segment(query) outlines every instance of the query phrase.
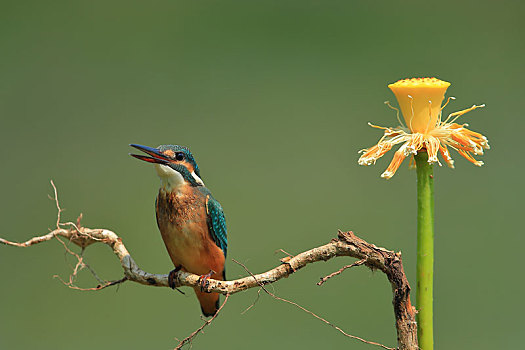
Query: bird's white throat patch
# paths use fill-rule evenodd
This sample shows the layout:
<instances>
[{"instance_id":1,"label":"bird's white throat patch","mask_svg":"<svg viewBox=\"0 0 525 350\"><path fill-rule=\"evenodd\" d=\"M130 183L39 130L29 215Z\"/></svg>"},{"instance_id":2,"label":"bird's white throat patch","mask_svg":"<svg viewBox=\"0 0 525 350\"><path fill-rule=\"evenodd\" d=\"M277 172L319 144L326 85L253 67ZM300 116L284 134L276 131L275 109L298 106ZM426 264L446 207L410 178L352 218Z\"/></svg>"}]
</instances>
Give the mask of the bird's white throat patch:
<instances>
[{"instance_id":1,"label":"bird's white throat patch","mask_svg":"<svg viewBox=\"0 0 525 350\"><path fill-rule=\"evenodd\" d=\"M155 164L155 168L159 177L161 181L161 187L166 190L169 191L173 189L176 189L184 185L186 182L182 175L177 171L168 166L160 164ZM194 172L190 173L195 180L195 181L201 185L204 186L203 182L198 175Z\"/></svg>"},{"instance_id":2,"label":"bird's white throat patch","mask_svg":"<svg viewBox=\"0 0 525 350\"><path fill-rule=\"evenodd\" d=\"M155 164L155 168L159 177L161 181L161 188L162 188L168 191L175 189L184 185L185 181L181 174L168 166L160 164Z\"/></svg>"}]
</instances>

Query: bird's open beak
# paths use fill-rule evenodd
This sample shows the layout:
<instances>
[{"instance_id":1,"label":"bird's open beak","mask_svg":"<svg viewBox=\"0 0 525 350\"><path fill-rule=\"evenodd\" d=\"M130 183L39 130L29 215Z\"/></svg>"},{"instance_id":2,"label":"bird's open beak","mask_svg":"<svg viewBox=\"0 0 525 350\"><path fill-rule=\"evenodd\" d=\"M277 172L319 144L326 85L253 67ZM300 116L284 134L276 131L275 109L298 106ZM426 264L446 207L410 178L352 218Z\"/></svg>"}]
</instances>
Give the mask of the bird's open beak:
<instances>
[{"instance_id":1,"label":"bird's open beak","mask_svg":"<svg viewBox=\"0 0 525 350\"><path fill-rule=\"evenodd\" d=\"M150 163L165 164L169 163L169 158L168 158L156 148L135 144L130 144L130 146L135 148L151 156L152 157L142 155L130 154L132 156L136 158Z\"/></svg>"}]
</instances>

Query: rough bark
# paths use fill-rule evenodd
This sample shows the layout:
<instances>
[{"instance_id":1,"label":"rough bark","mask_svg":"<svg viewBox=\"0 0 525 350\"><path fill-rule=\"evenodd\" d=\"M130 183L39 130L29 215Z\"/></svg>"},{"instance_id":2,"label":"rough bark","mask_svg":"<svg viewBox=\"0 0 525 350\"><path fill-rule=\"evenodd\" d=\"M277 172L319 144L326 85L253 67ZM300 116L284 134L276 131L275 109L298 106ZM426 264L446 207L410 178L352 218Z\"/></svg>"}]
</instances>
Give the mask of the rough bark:
<instances>
[{"instance_id":1,"label":"rough bark","mask_svg":"<svg viewBox=\"0 0 525 350\"><path fill-rule=\"evenodd\" d=\"M396 321L398 348L402 350L418 350L415 310L410 301L410 287L404 272L401 258L401 254L378 247L363 240L356 236L351 232L340 232L337 237L326 244L286 258L282 260L282 264L268 271L258 274L251 275L237 280L223 281L208 279L205 289L210 292L217 292L230 295L251 288L261 286L275 282L296 272L307 265L319 261L325 261L338 256L346 256L360 259L359 265L363 264L372 269L378 269L385 273L392 287L394 313ZM77 225L70 223L57 225L69 225L69 228L59 228L45 235L36 237L22 243L11 242L0 238L0 242L11 246L26 247L56 238L63 237L83 248L95 243L103 243L111 247L114 253L119 259L124 272L124 278L116 281L109 281L89 290L98 290L127 281L131 281L150 286L168 287L168 275L148 273L139 268L122 241L114 232L104 229L92 229L81 227L77 221ZM200 276L179 270L175 279L177 286L200 286Z\"/></svg>"}]
</instances>

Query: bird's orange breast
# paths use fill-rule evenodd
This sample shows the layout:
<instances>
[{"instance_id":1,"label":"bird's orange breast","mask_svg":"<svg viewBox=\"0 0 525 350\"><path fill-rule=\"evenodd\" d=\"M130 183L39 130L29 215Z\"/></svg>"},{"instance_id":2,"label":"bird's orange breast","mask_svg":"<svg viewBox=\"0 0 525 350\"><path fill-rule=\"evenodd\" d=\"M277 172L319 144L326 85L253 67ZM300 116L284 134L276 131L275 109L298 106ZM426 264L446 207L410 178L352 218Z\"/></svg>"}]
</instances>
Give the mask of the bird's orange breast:
<instances>
[{"instance_id":1,"label":"bird's orange breast","mask_svg":"<svg viewBox=\"0 0 525 350\"><path fill-rule=\"evenodd\" d=\"M213 270L215 274L211 278L222 280L225 259L222 251L212 240L208 230L206 207L206 197L200 192L190 186L168 193L161 189L157 198L157 222L166 247L174 266L182 266L187 272L203 275Z\"/></svg>"}]
</instances>

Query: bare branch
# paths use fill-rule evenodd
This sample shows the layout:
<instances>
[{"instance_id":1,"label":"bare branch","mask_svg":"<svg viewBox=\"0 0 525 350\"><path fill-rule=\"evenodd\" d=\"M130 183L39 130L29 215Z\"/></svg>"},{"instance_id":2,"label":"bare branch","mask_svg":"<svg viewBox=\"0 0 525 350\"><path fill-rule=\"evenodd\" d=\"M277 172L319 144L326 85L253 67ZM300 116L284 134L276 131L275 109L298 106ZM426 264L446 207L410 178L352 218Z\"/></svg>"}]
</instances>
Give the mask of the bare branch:
<instances>
[{"instance_id":1,"label":"bare branch","mask_svg":"<svg viewBox=\"0 0 525 350\"><path fill-rule=\"evenodd\" d=\"M311 249L294 256L290 255L281 260L282 264L268 271L254 275L245 268L249 276L235 280L223 281L208 279L205 288L206 292L215 292L227 295L222 307L230 295L255 287L259 287L276 299L292 304L338 330L345 335L372 344L381 346L387 349L391 348L350 335L328 321L293 302L276 296L267 290L264 286L289 276L309 264L320 261L326 261L335 257L344 256L356 258L358 262L347 266L323 278L319 284L353 266L364 265L372 269L378 269L385 273L392 287L394 312L397 330L398 350L418 350L415 310L410 301L410 288L403 269L401 254L378 247L361 239L350 232L339 231L337 238L324 245ZM57 191L52 181L54 192L54 199L58 211L56 229L44 235L31 238L25 242L19 243L0 238L0 243L18 247L27 247L56 238L64 247L68 253L76 257L78 261L68 282L61 281L72 289L96 291L128 281L151 286L168 287L168 275L148 273L139 268L119 236L107 229L91 229L80 226L80 215L76 223L60 223L60 217L62 210L58 202ZM113 281L102 281L83 260L83 256L73 252L61 238L64 238L84 249L91 244L100 243L108 245L119 260L124 272L123 278ZM84 267L88 268L101 284L93 288L81 288L74 285L75 276ZM177 273L175 280L177 287L185 286L200 287L200 276L182 270ZM216 315L178 345L177 349L189 342L206 326L214 320Z\"/></svg>"},{"instance_id":2,"label":"bare branch","mask_svg":"<svg viewBox=\"0 0 525 350\"><path fill-rule=\"evenodd\" d=\"M51 240L53 238L57 235L54 231L46 235L36 237L32 238L25 242L21 243L14 242L8 241L2 238L0 238L0 243L2 243L8 245L20 247L28 247L32 245Z\"/></svg>"},{"instance_id":3,"label":"bare branch","mask_svg":"<svg viewBox=\"0 0 525 350\"><path fill-rule=\"evenodd\" d=\"M69 288L82 291L97 291L109 287L121 284L127 281L127 277L123 277L122 279L111 281L104 281L103 283L91 288L84 288L78 287L71 282L71 281L67 282L63 280L60 276L56 275L52 276L56 278L57 278L65 285Z\"/></svg>"},{"instance_id":4,"label":"bare branch","mask_svg":"<svg viewBox=\"0 0 525 350\"><path fill-rule=\"evenodd\" d=\"M399 349L417 349L417 341L415 317L415 308L411 305L409 296L410 288L402 267L401 254L378 247L359 238L351 232L340 232L337 238L327 244L308 250L290 258L287 262L263 273L229 281L223 281L208 279L208 284L205 289L209 292L216 292L230 295L250 288L263 286L277 281L294 273L308 264L320 261L325 261L338 256L347 256L360 259L359 264L363 264L373 269L379 269L386 274L392 286L394 297L393 302L397 328ZM45 235L32 238L24 243L13 242L0 238L0 243L20 247L27 247L50 240L55 237L63 237L82 247L98 242L104 243L112 248L114 253L119 259L124 272L125 278L85 290L97 290L121 283L127 280L150 286L168 287L168 274L154 274L142 271L131 256L120 238L114 232L104 229L89 229L81 226L78 231L71 225L69 229L57 229ZM176 277L176 286L200 286L199 281L200 276L183 271L179 271ZM327 320L321 319L329 324Z\"/></svg>"},{"instance_id":5,"label":"bare branch","mask_svg":"<svg viewBox=\"0 0 525 350\"><path fill-rule=\"evenodd\" d=\"M227 293L223 302L217 311L213 316L213 317L205 321L204 324L187 337L181 341L179 343L174 350L178 350L182 348L185 344L189 343L207 326L213 321L215 320L228 300L228 299L230 295L228 294Z\"/></svg>"},{"instance_id":6,"label":"bare branch","mask_svg":"<svg viewBox=\"0 0 525 350\"><path fill-rule=\"evenodd\" d=\"M257 292L257 296L251 305L242 312L241 313L241 314L245 314L248 311L253 307L255 306L258 301L260 297L262 288L259 288Z\"/></svg>"},{"instance_id":7,"label":"bare branch","mask_svg":"<svg viewBox=\"0 0 525 350\"><path fill-rule=\"evenodd\" d=\"M341 269L326 276L321 278L321 281L316 284L319 286L320 286L329 279L335 276L340 274L345 270L352 267L359 266L365 263L366 261L366 259L362 259L358 261L349 265L347 265L341 268Z\"/></svg>"},{"instance_id":8,"label":"bare branch","mask_svg":"<svg viewBox=\"0 0 525 350\"><path fill-rule=\"evenodd\" d=\"M355 339L368 344L378 346L388 350L395 350L395 348L391 348L379 343L371 341L368 341L362 338L347 333L339 327L335 325L327 320L309 310L294 302L281 297L276 296L275 294L267 290L267 289L264 285L259 283L259 284L264 291L274 299L288 303L294 306L311 315L317 319L325 323L338 331L344 335L353 339ZM256 281L256 277L249 271L245 265L235 260L232 260L236 263L242 266L248 274L249 273Z\"/></svg>"}]
</instances>

